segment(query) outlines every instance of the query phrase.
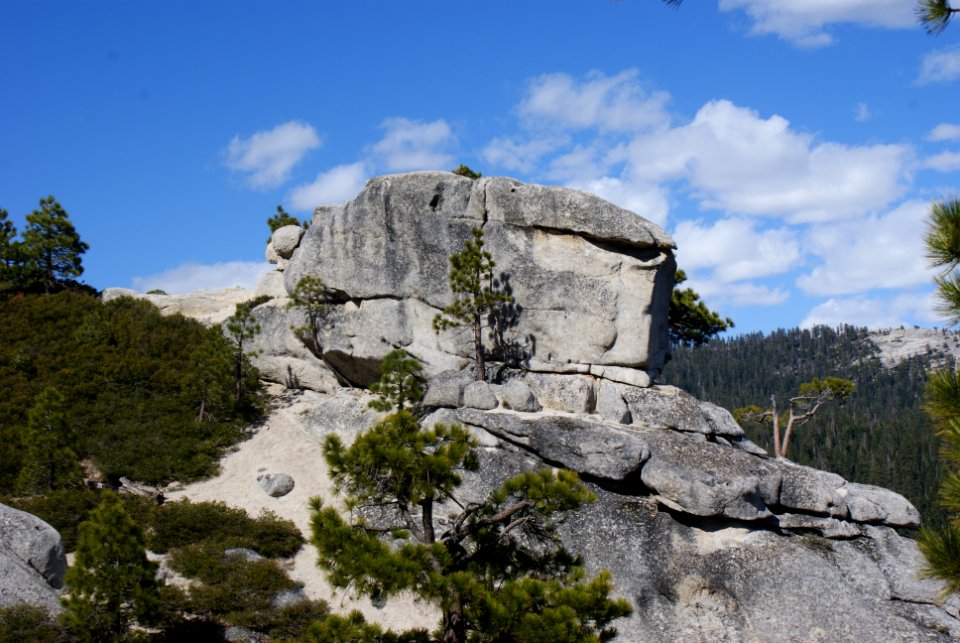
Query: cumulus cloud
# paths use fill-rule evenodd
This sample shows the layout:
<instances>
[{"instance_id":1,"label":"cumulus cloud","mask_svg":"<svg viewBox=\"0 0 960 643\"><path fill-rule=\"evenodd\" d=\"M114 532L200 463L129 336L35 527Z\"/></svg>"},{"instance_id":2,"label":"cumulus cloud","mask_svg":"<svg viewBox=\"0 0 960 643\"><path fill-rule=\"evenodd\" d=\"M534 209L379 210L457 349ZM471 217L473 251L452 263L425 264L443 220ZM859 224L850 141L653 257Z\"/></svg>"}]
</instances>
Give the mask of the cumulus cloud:
<instances>
[{"instance_id":1,"label":"cumulus cloud","mask_svg":"<svg viewBox=\"0 0 960 643\"><path fill-rule=\"evenodd\" d=\"M245 175L247 183L253 188L270 188L281 184L287 180L293 167L311 150L321 146L321 139L313 127L308 124L296 121L291 121L277 126L270 130L260 131L247 138L236 136L231 140L223 155L223 163L228 168Z\"/></svg>"},{"instance_id":2,"label":"cumulus cloud","mask_svg":"<svg viewBox=\"0 0 960 643\"><path fill-rule=\"evenodd\" d=\"M713 279L725 283L759 278L786 272L795 266L801 258L800 246L793 232L785 228L757 230L755 222L743 218L721 219L712 225L704 225L695 221L683 221L678 224L673 234L678 246L677 254L678 262L685 270L711 269Z\"/></svg>"},{"instance_id":3,"label":"cumulus cloud","mask_svg":"<svg viewBox=\"0 0 960 643\"><path fill-rule=\"evenodd\" d=\"M566 137L537 138L521 142L505 137L498 137L490 141L482 151L482 156L488 164L509 170L527 173L532 171L543 156L566 144L570 140Z\"/></svg>"},{"instance_id":4,"label":"cumulus cloud","mask_svg":"<svg viewBox=\"0 0 960 643\"><path fill-rule=\"evenodd\" d=\"M808 251L822 258L822 263L797 280L797 285L807 293L819 295L843 295L863 292L876 288L894 289L914 286L931 282L932 273L927 269L921 232L929 210L928 202L908 201L887 214L826 226L818 226L810 229L804 244Z\"/></svg>"},{"instance_id":5,"label":"cumulus cloud","mask_svg":"<svg viewBox=\"0 0 960 643\"><path fill-rule=\"evenodd\" d=\"M181 294L201 290L214 290L238 286L252 291L261 277L275 267L265 262L231 261L211 264L185 263L175 268L159 273L143 277L133 277L132 282L134 288L144 292L156 289L162 290L169 294Z\"/></svg>"},{"instance_id":6,"label":"cumulus cloud","mask_svg":"<svg viewBox=\"0 0 960 643\"><path fill-rule=\"evenodd\" d=\"M646 90L638 80L638 71L627 70L613 76L607 76L598 72L591 72L584 81L578 81L567 74L559 73L542 75L529 82L526 95L519 107L519 115L530 124L550 123L561 127L574 129L595 128L603 131L626 132L643 130L667 125L670 120L665 106L670 97L667 92Z\"/></svg>"},{"instance_id":7,"label":"cumulus cloud","mask_svg":"<svg viewBox=\"0 0 960 643\"><path fill-rule=\"evenodd\" d=\"M949 83L960 77L960 47L955 46L949 48L937 50L929 53L923 58L917 82L922 85L934 83Z\"/></svg>"},{"instance_id":8,"label":"cumulus cloud","mask_svg":"<svg viewBox=\"0 0 960 643\"><path fill-rule=\"evenodd\" d=\"M941 172L954 172L960 170L960 153L956 152L944 152L926 158L922 163L923 167L935 170Z\"/></svg>"},{"instance_id":9,"label":"cumulus cloud","mask_svg":"<svg viewBox=\"0 0 960 643\"><path fill-rule=\"evenodd\" d=\"M315 180L311 183L299 186L292 191L287 199L292 210L312 212L316 207L324 204L339 203L349 200L358 194L368 177L366 167L363 161L351 164L338 166L319 174Z\"/></svg>"},{"instance_id":10,"label":"cumulus cloud","mask_svg":"<svg viewBox=\"0 0 960 643\"><path fill-rule=\"evenodd\" d=\"M935 312L933 296L928 293L909 293L889 298L860 296L850 298L830 299L812 309L799 324L803 329L817 325L836 326L847 324L875 329L892 328L913 324L917 322L930 323L942 323L946 321Z\"/></svg>"},{"instance_id":11,"label":"cumulus cloud","mask_svg":"<svg viewBox=\"0 0 960 643\"><path fill-rule=\"evenodd\" d=\"M902 28L914 27L915 21L911 3L900 0L791 0L787 2L764 0L720 0L719 4L722 11L744 10L752 19L752 32L761 35L774 34L803 47L817 47L831 44L835 39L824 28L833 23L849 23L873 27Z\"/></svg>"},{"instance_id":12,"label":"cumulus cloud","mask_svg":"<svg viewBox=\"0 0 960 643\"><path fill-rule=\"evenodd\" d=\"M789 300L789 292L779 287L772 288L768 286L751 282L744 282L730 283L715 279L692 276L683 286L691 288L701 295L702 300L712 309L721 308L725 306L778 306Z\"/></svg>"},{"instance_id":13,"label":"cumulus cloud","mask_svg":"<svg viewBox=\"0 0 960 643\"><path fill-rule=\"evenodd\" d=\"M907 167L911 149L901 145L849 146L831 142L817 143L812 136L792 130L788 121L777 115L764 119L756 112L724 100L715 100L704 105L689 124L649 135L636 137L629 145L629 171L633 176L655 182L684 179L694 188L703 205L741 214L782 216L795 223L825 221L857 216L884 207L904 192L908 177Z\"/></svg>"},{"instance_id":14,"label":"cumulus cloud","mask_svg":"<svg viewBox=\"0 0 960 643\"><path fill-rule=\"evenodd\" d=\"M939 142L940 141L956 140L960 139L960 125L947 123L939 124L931 130L927 137L929 141Z\"/></svg>"},{"instance_id":15,"label":"cumulus cloud","mask_svg":"<svg viewBox=\"0 0 960 643\"><path fill-rule=\"evenodd\" d=\"M386 132L382 139L369 149L390 171L450 169L454 158L445 150L456 141L448 124L441 119L430 122L422 122L400 117L384 119L380 127Z\"/></svg>"}]
</instances>

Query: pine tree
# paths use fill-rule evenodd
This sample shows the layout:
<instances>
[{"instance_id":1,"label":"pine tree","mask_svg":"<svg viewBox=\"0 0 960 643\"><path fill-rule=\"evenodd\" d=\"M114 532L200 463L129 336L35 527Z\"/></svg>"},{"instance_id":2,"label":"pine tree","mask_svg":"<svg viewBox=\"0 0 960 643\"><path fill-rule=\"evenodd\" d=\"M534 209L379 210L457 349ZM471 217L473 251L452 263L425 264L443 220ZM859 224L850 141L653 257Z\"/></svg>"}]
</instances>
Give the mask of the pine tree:
<instances>
[{"instance_id":1,"label":"pine tree","mask_svg":"<svg viewBox=\"0 0 960 643\"><path fill-rule=\"evenodd\" d=\"M24 286L48 293L58 290L76 283L75 279L83 274L81 255L89 249L89 245L81 240L66 212L53 196L40 200L40 209L34 211L26 217L27 225L23 233L19 249L22 263Z\"/></svg>"},{"instance_id":2,"label":"pine tree","mask_svg":"<svg viewBox=\"0 0 960 643\"><path fill-rule=\"evenodd\" d=\"M234 359L230 341L221 334L213 334L205 337L189 355L189 367L181 381L181 388L197 410L196 422L221 421L231 416L234 409L235 388L232 392L229 385L234 367Z\"/></svg>"},{"instance_id":3,"label":"pine tree","mask_svg":"<svg viewBox=\"0 0 960 643\"><path fill-rule=\"evenodd\" d=\"M685 346L698 346L702 345L720 333L734 327L734 322L729 318L721 318L718 313L710 310L700 299L700 295L690 288L681 289L677 287L688 279L685 272L678 269L674 275L674 285L669 306L668 317L669 335L671 342Z\"/></svg>"},{"instance_id":4,"label":"pine tree","mask_svg":"<svg viewBox=\"0 0 960 643\"><path fill-rule=\"evenodd\" d=\"M449 275L449 284L455 298L453 303L445 307L434 317L433 326L436 333L454 327L466 325L472 327L473 335L476 380L486 380L486 372L482 336L483 316L494 313L497 305L514 301L509 295L495 291L493 272L495 264L490 253L484 250L483 230L476 226L471 231L472 239L467 239L463 250L450 256L451 269Z\"/></svg>"},{"instance_id":5,"label":"pine tree","mask_svg":"<svg viewBox=\"0 0 960 643\"><path fill-rule=\"evenodd\" d=\"M267 223L270 230L271 234L280 228L290 225L296 225L305 228L309 227L309 223L305 221L302 222L285 211L282 205L278 205L276 214L268 218ZM270 238L267 241L269 244Z\"/></svg>"},{"instance_id":6,"label":"pine tree","mask_svg":"<svg viewBox=\"0 0 960 643\"><path fill-rule=\"evenodd\" d=\"M918 21L922 24L929 34L938 35L945 30L954 14L960 11L960 9L951 7L949 0L919 0L915 9Z\"/></svg>"},{"instance_id":7,"label":"pine tree","mask_svg":"<svg viewBox=\"0 0 960 643\"><path fill-rule=\"evenodd\" d=\"M64 625L85 642L122 641L130 640L131 626L150 622L156 615L159 603L159 586L155 576L157 565L147 560L143 534L126 512L119 498L112 494L107 494L101 504L90 515L89 520L80 525L80 534L74 563L68 570L65 578L68 594L62 600L65 610L61 618Z\"/></svg>"},{"instance_id":8,"label":"pine tree","mask_svg":"<svg viewBox=\"0 0 960 643\"><path fill-rule=\"evenodd\" d=\"M942 528L925 528L917 542L928 561L926 572L928 576L946 581L949 591L960 592L960 371L949 369L932 373L928 382L926 408L933 419L943 445L942 456L945 471L940 488L940 502L949 515L948 523ZM955 323L960 322L960 227L960 199L933 203L925 240L930 266L943 270L936 281L942 311L950 315Z\"/></svg>"},{"instance_id":9,"label":"pine tree","mask_svg":"<svg viewBox=\"0 0 960 643\"><path fill-rule=\"evenodd\" d=\"M65 411L65 399L55 388L47 387L38 396L28 415L28 422L21 435L24 455L17 486L21 492L38 492L64 488L83 486L83 477L67 426Z\"/></svg>"},{"instance_id":10,"label":"pine tree","mask_svg":"<svg viewBox=\"0 0 960 643\"><path fill-rule=\"evenodd\" d=\"M253 309L265 301L269 297L264 297L237 304L233 315L226 320L223 327L226 335L232 344L232 357L234 376L234 392L235 402L240 405L258 388L256 370L250 365L249 357L258 353L250 349L250 343L261 331L261 327L253 314Z\"/></svg>"},{"instance_id":11,"label":"pine tree","mask_svg":"<svg viewBox=\"0 0 960 643\"><path fill-rule=\"evenodd\" d=\"M8 212L0 207L0 292L11 289L16 280L15 271L18 264L18 244L16 240L17 232L13 222L8 219Z\"/></svg>"},{"instance_id":12,"label":"pine tree","mask_svg":"<svg viewBox=\"0 0 960 643\"><path fill-rule=\"evenodd\" d=\"M355 440L348 449L336 435L328 436L323 451L336 487L352 517L351 523L317 497L311 501L313 540L319 551L319 562L333 585L381 600L406 590L438 606L443 614L439 636L444 642L487 641L550 641L555 643L610 640L616 633L610 622L631 612L628 602L609 598L612 587L607 573L586 581L581 562L561 548L554 527L554 517L593 501L593 496L572 472L548 469L526 472L509 480L480 502L462 503L455 497L462 471L477 468L476 441L460 425L421 426L416 413L422 396L413 382L418 371L404 352L395 350L377 387L380 397L375 406L395 410ZM443 501L459 508L438 531L433 509Z\"/></svg>"},{"instance_id":13,"label":"pine tree","mask_svg":"<svg viewBox=\"0 0 960 643\"><path fill-rule=\"evenodd\" d=\"M801 384L797 395L790 398L786 408L782 414L778 411L776 396L771 396L771 405L769 409L762 409L756 406L743 407L735 410L733 415L740 421L749 421L759 423L769 422L772 426L773 435L774 455L779 458L786 458L789 445L794 430L808 422L828 404L845 401L854 392L854 385L851 381L837 377L830 376L822 379L817 378Z\"/></svg>"}]
</instances>

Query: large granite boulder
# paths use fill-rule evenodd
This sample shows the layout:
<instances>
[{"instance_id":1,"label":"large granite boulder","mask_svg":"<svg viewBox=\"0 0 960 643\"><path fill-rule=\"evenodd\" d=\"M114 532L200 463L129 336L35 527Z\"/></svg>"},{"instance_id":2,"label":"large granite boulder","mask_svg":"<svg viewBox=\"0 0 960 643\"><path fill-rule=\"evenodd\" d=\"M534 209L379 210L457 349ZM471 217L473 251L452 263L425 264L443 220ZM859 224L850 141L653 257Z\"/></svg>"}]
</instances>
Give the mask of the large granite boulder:
<instances>
[{"instance_id":1,"label":"large granite boulder","mask_svg":"<svg viewBox=\"0 0 960 643\"><path fill-rule=\"evenodd\" d=\"M628 380L646 382L661 369L668 353L666 314L674 269L673 240L654 224L594 196L565 188L528 185L506 178L484 178L475 181L448 173L425 172L373 178L355 199L343 205L319 208L283 273L288 292L306 275L318 276L341 300L323 342L330 361L349 371L348 361L378 361L395 346L402 346L425 362L428 374L464 367L472 353L470 333L453 330L437 335L430 324L436 312L453 301L447 279L450 255L461 250L473 227L483 228L487 250L494 256L499 286L515 299L498 318L498 339L484 338L491 355L511 355L535 371L593 373L602 377L606 367L622 381L629 371L642 372Z\"/></svg>"},{"instance_id":2,"label":"large granite boulder","mask_svg":"<svg viewBox=\"0 0 960 643\"><path fill-rule=\"evenodd\" d=\"M67 566L63 542L58 532L47 523L31 514L0 504L0 608L25 603L39 606L53 612L60 611L59 591L63 586L63 579Z\"/></svg>"}]
</instances>

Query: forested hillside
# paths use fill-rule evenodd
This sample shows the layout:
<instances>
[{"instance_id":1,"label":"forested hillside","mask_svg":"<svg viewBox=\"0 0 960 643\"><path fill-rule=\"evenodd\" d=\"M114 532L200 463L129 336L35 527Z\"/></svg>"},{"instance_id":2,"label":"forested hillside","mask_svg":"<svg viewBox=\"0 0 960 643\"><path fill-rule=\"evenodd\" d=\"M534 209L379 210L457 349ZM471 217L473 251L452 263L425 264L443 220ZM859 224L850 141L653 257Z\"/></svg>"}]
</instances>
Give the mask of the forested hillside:
<instances>
[{"instance_id":1,"label":"forested hillside","mask_svg":"<svg viewBox=\"0 0 960 643\"><path fill-rule=\"evenodd\" d=\"M795 432L789 456L794 461L831 471L853 481L878 485L898 491L912 501L922 513L927 524L938 523L944 518L936 503L939 472L939 446L929 420L921 409L926 374L932 364L942 364L945 356L932 353L911 358L890 369L882 367L876 346L868 340L866 329L817 327L807 330L779 330L767 335L752 333L729 339L717 339L697 348L675 347L673 359L667 366L662 380L730 410L753 404L766 407L775 394L782 410L801 384L816 377L837 376L853 380L857 391L843 404L829 406ZM750 439L772 452L770 426L744 425Z\"/></svg>"}]
</instances>

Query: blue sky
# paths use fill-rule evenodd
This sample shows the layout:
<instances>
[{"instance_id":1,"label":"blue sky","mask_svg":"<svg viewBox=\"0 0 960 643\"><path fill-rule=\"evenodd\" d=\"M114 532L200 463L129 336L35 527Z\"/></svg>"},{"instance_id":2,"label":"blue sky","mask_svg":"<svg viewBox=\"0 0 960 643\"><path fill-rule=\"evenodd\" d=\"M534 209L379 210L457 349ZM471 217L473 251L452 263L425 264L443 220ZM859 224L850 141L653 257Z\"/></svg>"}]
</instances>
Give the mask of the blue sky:
<instances>
[{"instance_id":1,"label":"blue sky","mask_svg":"<svg viewBox=\"0 0 960 643\"><path fill-rule=\"evenodd\" d=\"M56 195L91 248L84 258L84 280L98 288L117 286L174 291L254 284L264 265L265 221L279 204L305 218L317 204L349 200L369 177L399 171L454 168L460 161L483 173L590 190L662 225L678 240L678 260L708 304L733 319L742 332L817 323L881 326L944 324L934 313L921 241L930 201L960 193L960 23L931 38L913 21L914 0L689 0L676 10L656 0L432 2L139 2L5 0L0 6L0 200L19 226L43 195Z\"/></svg>"}]
</instances>

